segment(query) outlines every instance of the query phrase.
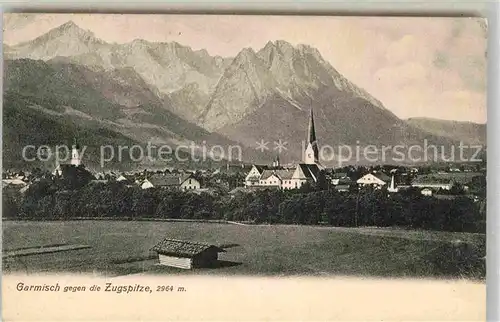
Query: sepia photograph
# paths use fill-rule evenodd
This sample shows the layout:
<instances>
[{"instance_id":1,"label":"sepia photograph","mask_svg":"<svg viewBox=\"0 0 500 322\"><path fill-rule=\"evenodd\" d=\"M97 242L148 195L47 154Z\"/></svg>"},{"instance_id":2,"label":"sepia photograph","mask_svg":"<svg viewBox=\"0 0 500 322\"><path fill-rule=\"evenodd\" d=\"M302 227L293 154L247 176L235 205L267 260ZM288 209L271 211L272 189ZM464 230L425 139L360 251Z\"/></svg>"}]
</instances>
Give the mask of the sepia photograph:
<instances>
[{"instance_id":1,"label":"sepia photograph","mask_svg":"<svg viewBox=\"0 0 500 322\"><path fill-rule=\"evenodd\" d=\"M394 279L463 281L486 286L486 104L487 20L475 17L295 16L144 14L5 13L3 19L2 269L4 275L76 274L105 278L104 290L117 293L149 291L142 283L112 284L115 278L133 279L173 276L289 279L294 277ZM67 291L63 285L15 283L18 292ZM187 285L162 285L150 292L188 292Z\"/></svg>"}]
</instances>

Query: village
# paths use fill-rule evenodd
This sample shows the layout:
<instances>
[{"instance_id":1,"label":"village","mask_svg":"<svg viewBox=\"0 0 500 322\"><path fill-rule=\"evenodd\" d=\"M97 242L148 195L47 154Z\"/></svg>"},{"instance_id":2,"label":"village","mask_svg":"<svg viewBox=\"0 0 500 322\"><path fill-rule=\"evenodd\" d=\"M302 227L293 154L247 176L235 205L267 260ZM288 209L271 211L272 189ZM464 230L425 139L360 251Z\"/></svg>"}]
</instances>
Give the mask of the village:
<instances>
[{"instance_id":1,"label":"village","mask_svg":"<svg viewBox=\"0 0 500 322\"><path fill-rule=\"evenodd\" d=\"M189 170L170 168L163 171L153 171L123 172L109 171L93 174L89 171L85 177L89 184L105 184L111 182L118 182L128 186L137 186L143 189L154 188L178 189L195 193L206 192L213 192L221 189L231 193L250 191L261 189L293 189L300 188L305 182L316 183L320 174L302 166L288 167L275 163L271 165L239 165L231 164L212 170ZM391 193L413 188L419 189L422 195L437 197L465 194L473 198L478 198L470 188L477 180L485 180L485 169L481 167L462 166L458 167L444 165L439 167L395 167L387 166L361 167L347 166L341 169L325 169L324 173L328 188L341 192L346 192L363 187L369 186L379 189L385 189ZM24 171L16 172L7 170L3 172L2 179L3 187L18 188L20 192L26 191L30 185L42 178L50 178L55 179L71 175L68 167L51 174L44 174L39 177L37 171Z\"/></svg>"},{"instance_id":2,"label":"village","mask_svg":"<svg viewBox=\"0 0 500 322\"><path fill-rule=\"evenodd\" d=\"M172 167L156 171L145 169L138 171L97 171L86 168L81 159L80 148L75 142L72 147L70 162L63 164L57 164L51 172L39 170L19 172L4 170L2 177L4 187L17 188L21 193L27 190L33 183L43 179L57 180L77 176L80 184L96 185L117 182L130 187L172 189L196 193L225 193L229 194L250 192L263 189L294 190L306 186L321 185L323 190L334 190L340 192L351 192L366 187L385 190L390 194L410 189L417 190L420 194L437 198L452 198L459 195L465 195L478 202L481 186L485 185L486 169L484 162L426 164L418 166L386 165L360 166L351 165L338 168L325 168L320 164L313 115L311 111L307 136L308 145L303 154L302 163L281 165L279 155L269 164L227 163L217 168L200 170L179 169Z\"/></svg>"}]
</instances>

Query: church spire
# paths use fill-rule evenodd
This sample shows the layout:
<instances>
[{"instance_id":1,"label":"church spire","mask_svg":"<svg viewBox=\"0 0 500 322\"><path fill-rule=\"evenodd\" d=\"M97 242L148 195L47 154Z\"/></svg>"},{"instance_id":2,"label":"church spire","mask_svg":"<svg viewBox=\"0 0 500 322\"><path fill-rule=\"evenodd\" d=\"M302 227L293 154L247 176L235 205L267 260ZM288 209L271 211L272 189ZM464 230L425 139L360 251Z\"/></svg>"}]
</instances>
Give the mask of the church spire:
<instances>
[{"instance_id":1,"label":"church spire","mask_svg":"<svg viewBox=\"0 0 500 322\"><path fill-rule=\"evenodd\" d=\"M275 160L274 160L272 165L274 165L272 166L276 168L280 167L280 161L279 154L277 154Z\"/></svg>"},{"instance_id":2,"label":"church spire","mask_svg":"<svg viewBox=\"0 0 500 322\"><path fill-rule=\"evenodd\" d=\"M74 137L73 146L74 147L78 150L80 149L78 144L77 139L78 138Z\"/></svg>"},{"instance_id":3,"label":"church spire","mask_svg":"<svg viewBox=\"0 0 500 322\"><path fill-rule=\"evenodd\" d=\"M310 113L308 130L307 137L307 144L304 157L304 164L319 164L319 154L316 136L314 122L313 110L311 107Z\"/></svg>"},{"instance_id":4,"label":"church spire","mask_svg":"<svg viewBox=\"0 0 500 322\"><path fill-rule=\"evenodd\" d=\"M308 130L308 143L312 143L316 142L316 137L315 130L313 113L313 109L311 107L310 114Z\"/></svg>"},{"instance_id":5,"label":"church spire","mask_svg":"<svg viewBox=\"0 0 500 322\"><path fill-rule=\"evenodd\" d=\"M71 160L71 164L75 166L80 166L81 164L81 157L79 149L80 149L76 139L76 136L74 139L73 147L72 145Z\"/></svg>"},{"instance_id":6,"label":"church spire","mask_svg":"<svg viewBox=\"0 0 500 322\"><path fill-rule=\"evenodd\" d=\"M398 190L395 186L395 181L394 176L393 174L391 181L391 183L388 189L389 192L397 192Z\"/></svg>"}]
</instances>

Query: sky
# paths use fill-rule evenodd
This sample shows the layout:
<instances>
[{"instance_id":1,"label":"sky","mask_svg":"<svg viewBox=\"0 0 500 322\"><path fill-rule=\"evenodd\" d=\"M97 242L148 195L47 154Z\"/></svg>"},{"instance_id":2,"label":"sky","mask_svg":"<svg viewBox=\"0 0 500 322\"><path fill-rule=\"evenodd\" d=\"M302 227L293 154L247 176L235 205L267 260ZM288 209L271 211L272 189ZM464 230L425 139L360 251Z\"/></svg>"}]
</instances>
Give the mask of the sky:
<instances>
[{"instance_id":1,"label":"sky","mask_svg":"<svg viewBox=\"0 0 500 322\"><path fill-rule=\"evenodd\" d=\"M285 40L293 44L307 44L317 48L325 59L343 75L381 101L385 107L401 118L424 117L486 123L486 20L479 18L427 17L365 17L303 16L169 15L141 15L125 14L121 15L77 14L4 14L4 43L11 45L32 39L70 20L82 28L92 31L97 37L109 42L123 43L138 39L153 41L175 41L196 49L206 49L210 54L228 57L235 56L242 48L249 47L258 50L271 40Z\"/></svg>"}]
</instances>

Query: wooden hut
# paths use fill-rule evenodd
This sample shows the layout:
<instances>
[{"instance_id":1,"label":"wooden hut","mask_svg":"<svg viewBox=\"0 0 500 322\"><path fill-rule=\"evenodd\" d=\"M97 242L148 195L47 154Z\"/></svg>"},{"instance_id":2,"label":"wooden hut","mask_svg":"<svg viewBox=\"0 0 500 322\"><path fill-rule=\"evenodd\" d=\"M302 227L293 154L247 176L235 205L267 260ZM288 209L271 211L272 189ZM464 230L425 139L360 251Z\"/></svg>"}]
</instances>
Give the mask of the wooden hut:
<instances>
[{"instance_id":1,"label":"wooden hut","mask_svg":"<svg viewBox=\"0 0 500 322\"><path fill-rule=\"evenodd\" d=\"M150 249L153 251L157 252L159 256L159 261L160 265L175 267L185 269L208 267L212 266L218 261L218 252L225 252L225 250L214 245L166 238Z\"/></svg>"}]
</instances>

